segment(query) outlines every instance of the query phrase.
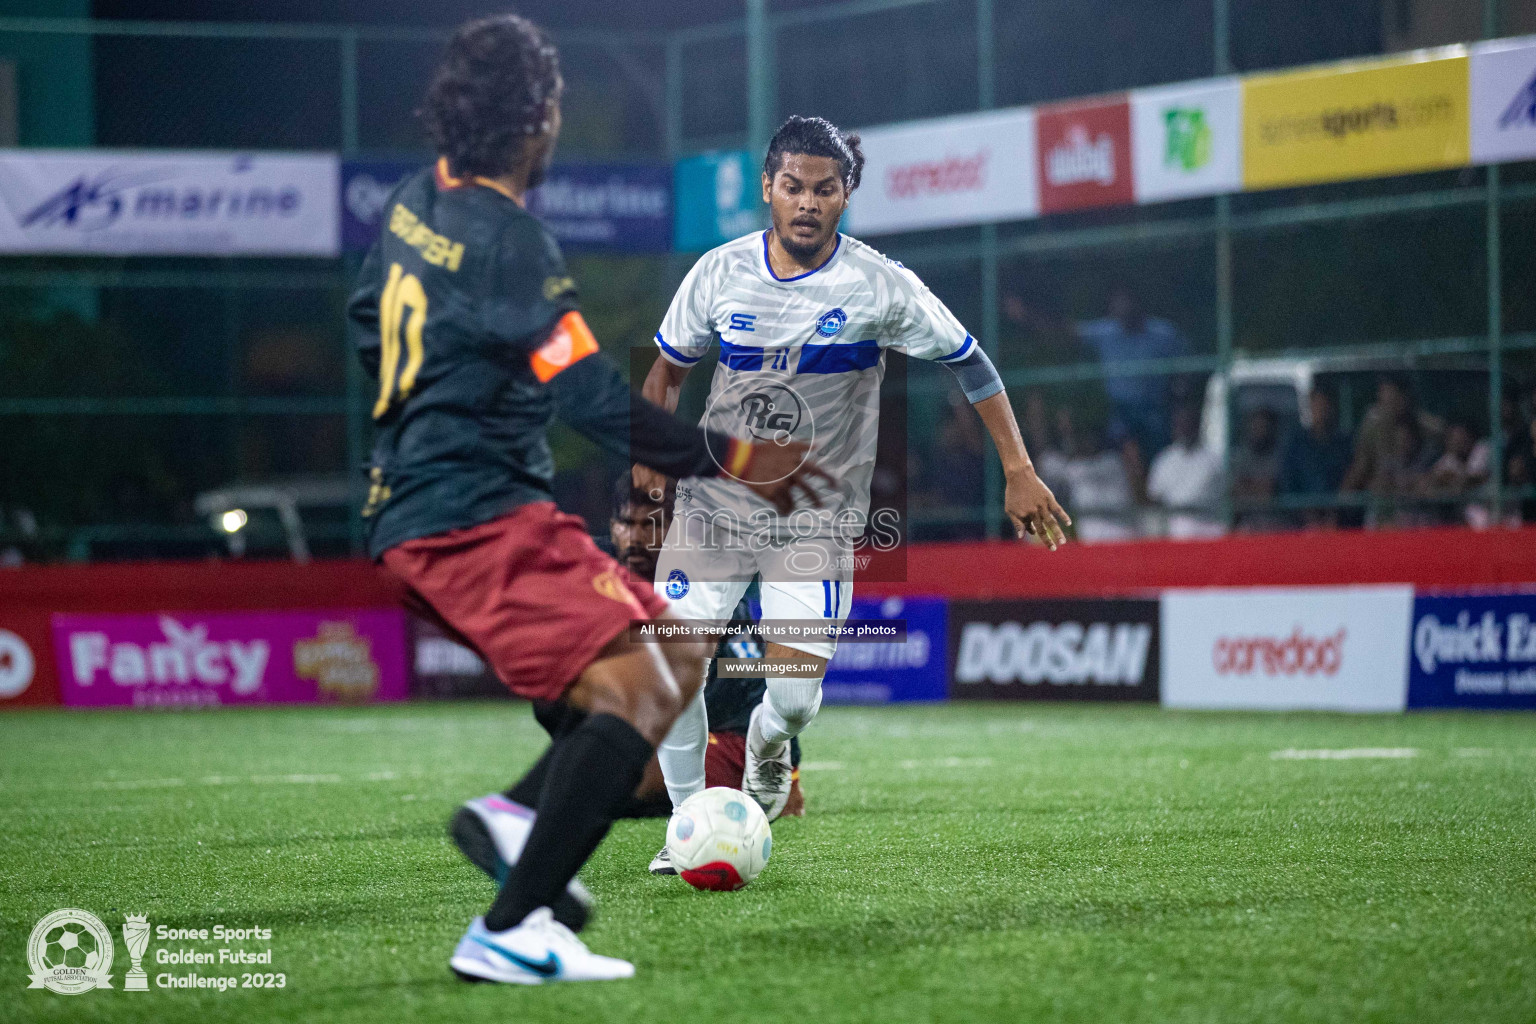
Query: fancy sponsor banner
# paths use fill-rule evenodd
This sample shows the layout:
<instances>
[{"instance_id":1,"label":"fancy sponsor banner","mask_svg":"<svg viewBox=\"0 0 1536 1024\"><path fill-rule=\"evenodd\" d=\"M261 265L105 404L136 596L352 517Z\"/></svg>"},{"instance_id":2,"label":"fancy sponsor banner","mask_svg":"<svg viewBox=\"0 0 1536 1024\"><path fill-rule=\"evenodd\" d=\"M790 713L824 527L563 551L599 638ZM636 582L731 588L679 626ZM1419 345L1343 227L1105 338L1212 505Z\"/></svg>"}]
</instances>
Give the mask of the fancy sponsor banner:
<instances>
[{"instance_id":1,"label":"fancy sponsor banner","mask_svg":"<svg viewBox=\"0 0 1536 1024\"><path fill-rule=\"evenodd\" d=\"M1242 189L1242 92L1239 79L1231 77L1132 91L1130 100L1135 199L1141 203L1232 193Z\"/></svg>"},{"instance_id":2,"label":"fancy sponsor banner","mask_svg":"<svg viewBox=\"0 0 1536 1024\"><path fill-rule=\"evenodd\" d=\"M407 177L426 166L420 161L388 160L347 160L342 162L340 173L340 243L344 252L366 251L378 238L387 201L394 189Z\"/></svg>"},{"instance_id":3,"label":"fancy sponsor banner","mask_svg":"<svg viewBox=\"0 0 1536 1024\"><path fill-rule=\"evenodd\" d=\"M1124 96L1108 99L1042 106L1036 112L1040 208L1042 214L1133 203L1134 199L1129 103Z\"/></svg>"},{"instance_id":4,"label":"fancy sponsor banner","mask_svg":"<svg viewBox=\"0 0 1536 1024\"><path fill-rule=\"evenodd\" d=\"M880 600L854 598L848 621L863 620L905 621L906 640L889 643L840 643L827 669L823 687L824 699L829 703L852 704L881 704L891 702L943 700L946 695L947 603L940 599L917 597L891 597Z\"/></svg>"},{"instance_id":5,"label":"fancy sponsor banner","mask_svg":"<svg viewBox=\"0 0 1536 1024\"><path fill-rule=\"evenodd\" d=\"M115 615L54 614L53 640L64 704L72 706L193 706L265 703L353 702L405 699L408 690L404 612L397 609L354 609L344 610L204 614L183 612Z\"/></svg>"},{"instance_id":6,"label":"fancy sponsor banner","mask_svg":"<svg viewBox=\"0 0 1536 1024\"><path fill-rule=\"evenodd\" d=\"M1454 46L1389 58L1245 78L1243 83L1244 125L1243 181L1250 190L1411 173L1463 166L1469 162L1469 64L1465 47Z\"/></svg>"},{"instance_id":7,"label":"fancy sponsor banner","mask_svg":"<svg viewBox=\"0 0 1536 1024\"><path fill-rule=\"evenodd\" d=\"M1420 596L1416 599L1409 645L1408 707L1536 708L1536 592Z\"/></svg>"},{"instance_id":8,"label":"fancy sponsor banner","mask_svg":"<svg viewBox=\"0 0 1536 1024\"><path fill-rule=\"evenodd\" d=\"M1158 700L1160 671L1157 600L1076 599L1053 601L951 601L949 612L951 659L949 694L954 698L1077 700Z\"/></svg>"},{"instance_id":9,"label":"fancy sponsor banner","mask_svg":"<svg viewBox=\"0 0 1536 1024\"><path fill-rule=\"evenodd\" d=\"M1162 702L1169 707L1399 711L1405 707L1407 663L1405 642L1413 601L1413 589L1406 586L1374 586L1179 590L1165 591L1162 598Z\"/></svg>"},{"instance_id":10,"label":"fancy sponsor banner","mask_svg":"<svg viewBox=\"0 0 1536 1024\"><path fill-rule=\"evenodd\" d=\"M1521 38L1498 40L1474 44L1470 59L1471 161L1478 164L1536 159L1536 35Z\"/></svg>"},{"instance_id":11,"label":"fancy sponsor banner","mask_svg":"<svg viewBox=\"0 0 1536 1024\"><path fill-rule=\"evenodd\" d=\"M331 257L338 253L338 164L334 155L316 154L8 150L0 152L0 253L221 256L271 255Z\"/></svg>"},{"instance_id":12,"label":"fancy sponsor banner","mask_svg":"<svg viewBox=\"0 0 1536 1024\"><path fill-rule=\"evenodd\" d=\"M672 246L672 166L661 164L559 164L550 169L542 184L529 192L527 209L541 220L563 246L631 252L667 252Z\"/></svg>"},{"instance_id":13,"label":"fancy sponsor banner","mask_svg":"<svg viewBox=\"0 0 1536 1024\"><path fill-rule=\"evenodd\" d=\"M760 169L751 152L744 151L726 151L708 153L678 161L674 167L675 222L674 243L676 250L684 252L702 252L761 228L765 217L760 188Z\"/></svg>"},{"instance_id":14,"label":"fancy sponsor banner","mask_svg":"<svg viewBox=\"0 0 1536 1024\"><path fill-rule=\"evenodd\" d=\"M866 162L860 189L854 194L847 217L850 231L865 235L1022 219L1038 216L1040 209L1036 156L1035 111L1027 107L861 130Z\"/></svg>"}]
</instances>

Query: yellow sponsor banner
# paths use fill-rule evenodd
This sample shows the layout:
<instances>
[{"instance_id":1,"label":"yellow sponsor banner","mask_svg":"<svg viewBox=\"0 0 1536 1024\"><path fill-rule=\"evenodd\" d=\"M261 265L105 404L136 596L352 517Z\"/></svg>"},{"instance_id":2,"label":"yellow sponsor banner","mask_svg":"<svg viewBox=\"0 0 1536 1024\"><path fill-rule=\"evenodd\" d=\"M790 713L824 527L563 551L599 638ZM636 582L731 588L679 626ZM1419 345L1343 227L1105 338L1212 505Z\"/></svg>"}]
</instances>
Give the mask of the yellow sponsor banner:
<instances>
[{"instance_id":1,"label":"yellow sponsor banner","mask_svg":"<svg viewBox=\"0 0 1536 1024\"><path fill-rule=\"evenodd\" d=\"M1469 96L1469 61L1464 48L1457 46L1390 58L1244 79L1244 185L1250 190L1401 174L1464 166L1470 163Z\"/></svg>"}]
</instances>

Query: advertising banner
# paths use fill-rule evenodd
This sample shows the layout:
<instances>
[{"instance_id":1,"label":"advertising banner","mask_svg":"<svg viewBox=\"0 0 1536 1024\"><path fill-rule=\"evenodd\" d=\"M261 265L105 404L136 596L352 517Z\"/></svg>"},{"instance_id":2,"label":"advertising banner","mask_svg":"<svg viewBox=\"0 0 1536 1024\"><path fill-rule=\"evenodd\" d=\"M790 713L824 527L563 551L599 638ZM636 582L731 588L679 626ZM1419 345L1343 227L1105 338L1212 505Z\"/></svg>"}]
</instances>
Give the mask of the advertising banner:
<instances>
[{"instance_id":1,"label":"advertising banner","mask_svg":"<svg viewBox=\"0 0 1536 1024\"><path fill-rule=\"evenodd\" d=\"M1034 110L1027 108L1012 109L876 128L861 132L866 161L862 184L854 196L847 217L850 231L858 236L1031 218L1040 213Z\"/></svg>"},{"instance_id":2,"label":"advertising banner","mask_svg":"<svg viewBox=\"0 0 1536 1024\"><path fill-rule=\"evenodd\" d=\"M338 164L334 155L312 154L0 150L0 253L115 255L234 256L249 255L333 257L338 253Z\"/></svg>"},{"instance_id":3,"label":"advertising banner","mask_svg":"<svg viewBox=\"0 0 1536 1024\"><path fill-rule=\"evenodd\" d=\"M1040 209L1043 214L1133 203L1134 199L1129 103L1124 96L1115 99L1043 106L1036 113Z\"/></svg>"},{"instance_id":4,"label":"advertising banner","mask_svg":"<svg viewBox=\"0 0 1536 1024\"><path fill-rule=\"evenodd\" d=\"M340 242L343 252L367 251L378 237L388 197L403 179L426 166L421 161L384 160L342 161L340 173Z\"/></svg>"},{"instance_id":5,"label":"advertising banner","mask_svg":"<svg viewBox=\"0 0 1536 1024\"><path fill-rule=\"evenodd\" d=\"M1130 100L1135 199L1141 203L1233 193L1242 189L1242 90L1238 78L1224 78L1132 91Z\"/></svg>"},{"instance_id":6,"label":"advertising banner","mask_svg":"<svg viewBox=\"0 0 1536 1024\"><path fill-rule=\"evenodd\" d=\"M951 698L1073 700L1158 700L1160 671L1158 601L1075 599L1054 601L956 601L950 603Z\"/></svg>"},{"instance_id":7,"label":"advertising banner","mask_svg":"<svg viewBox=\"0 0 1536 1024\"><path fill-rule=\"evenodd\" d=\"M825 702L848 704L881 704L891 702L944 700L946 693L947 639L945 600L917 597L892 597L880 600L854 598L849 619L903 620L907 625L907 638L902 643L840 643L827 669L823 690Z\"/></svg>"},{"instance_id":8,"label":"advertising banner","mask_svg":"<svg viewBox=\"0 0 1536 1024\"><path fill-rule=\"evenodd\" d=\"M1470 58L1471 132L1471 159L1474 164L1483 164L1536 159L1536 35L1521 38L1492 41L1473 45Z\"/></svg>"},{"instance_id":9,"label":"advertising banner","mask_svg":"<svg viewBox=\"0 0 1536 1024\"><path fill-rule=\"evenodd\" d=\"M426 698L474 698L511 697L511 691L498 679L478 653L453 639L434 623L413 615L410 619L412 678L412 696Z\"/></svg>"},{"instance_id":10,"label":"advertising banner","mask_svg":"<svg viewBox=\"0 0 1536 1024\"><path fill-rule=\"evenodd\" d=\"M1536 708L1536 592L1419 596L1415 602L1409 654L1408 706L1412 707Z\"/></svg>"},{"instance_id":11,"label":"advertising banner","mask_svg":"<svg viewBox=\"0 0 1536 1024\"><path fill-rule=\"evenodd\" d=\"M1405 642L1414 599L1411 586L1373 586L1178 590L1165 591L1162 600L1162 700L1165 706L1182 708L1302 709L1359 711L1401 711L1405 707L1407 667Z\"/></svg>"},{"instance_id":12,"label":"advertising banner","mask_svg":"<svg viewBox=\"0 0 1536 1024\"><path fill-rule=\"evenodd\" d=\"M408 687L404 612L396 609L346 610L95 615L59 614L52 617L53 641L64 704L72 706L190 706L273 703L357 702L406 699Z\"/></svg>"},{"instance_id":13,"label":"advertising banner","mask_svg":"<svg viewBox=\"0 0 1536 1024\"><path fill-rule=\"evenodd\" d=\"M1247 188L1259 189L1411 173L1463 166L1469 162L1469 68L1465 47L1448 47L1394 58L1250 77L1244 80L1244 180Z\"/></svg>"},{"instance_id":14,"label":"advertising banner","mask_svg":"<svg viewBox=\"0 0 1536 1024\"><path fill-rule=\"evenodd\" d=\"M674 243L676 250L684 252L702 252L763 227L767 216L761 198L761 168L751 153L744 150L708 153L678 161L674 167L675 222Z\"/></svg>"},{"instance_id":15,"label":"advertising banner","mask_svg":"<svg viewBox=\"0 0 1536 1024\"><path fill-rule=\"evenodd\" d=\"M0 616L0 710L10 707L59 704L59 694L50 641L47 613L8 611Z\"/></svg>"},{"instance_id":16,"label":"advertising banner","mask_svg":"<svg viewBox=\"0 0 1536 1024\"><path fill-rule=\"evenodd\" d=\"M630 252L667 252L672 246L672 168L668 165L624 164L570 164L551 167L543 184L529 193L527 209L546 225L562 246Z\"/></svg>"}]
</instances>

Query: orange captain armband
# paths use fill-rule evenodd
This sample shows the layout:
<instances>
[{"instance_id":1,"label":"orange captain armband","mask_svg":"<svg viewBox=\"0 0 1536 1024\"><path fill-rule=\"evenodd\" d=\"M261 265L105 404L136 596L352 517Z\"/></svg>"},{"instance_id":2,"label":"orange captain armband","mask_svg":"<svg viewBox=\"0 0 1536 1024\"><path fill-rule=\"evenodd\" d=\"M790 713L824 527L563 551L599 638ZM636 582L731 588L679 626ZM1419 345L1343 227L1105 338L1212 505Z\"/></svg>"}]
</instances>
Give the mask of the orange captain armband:
<instances>
[{"instance_id":1,"label":"orange captain armband","mask_svg":"<svg viewBox=\"0 0 1536 1024\"><path fill-rule=\"evenodd\" d=\"M531 369L539 381L547 383L558 374L582 359L599 351L599 347L592 333L579 312L573 310L561 317L545 343L530 356Z\"/></svg>"}]
</instances>

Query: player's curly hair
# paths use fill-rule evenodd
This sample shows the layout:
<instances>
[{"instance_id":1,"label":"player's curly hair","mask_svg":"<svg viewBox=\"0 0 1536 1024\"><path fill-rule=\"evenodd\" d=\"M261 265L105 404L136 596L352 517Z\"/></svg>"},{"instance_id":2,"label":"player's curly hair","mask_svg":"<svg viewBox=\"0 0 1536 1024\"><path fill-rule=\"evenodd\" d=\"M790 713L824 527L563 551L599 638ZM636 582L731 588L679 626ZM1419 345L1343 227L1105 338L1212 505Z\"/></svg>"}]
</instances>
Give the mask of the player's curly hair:
<instances>
[{"instance_id":1,"label":"player's curly hair","mask_svg":"<svg viewBox=\"0 0 1536 1024\"><path fill-rule=\"evenodd\" d=\"M764 162L764 171L771 181L780 168L785 155L796 154L833 158L838 161L846 192L851 193L859 186L865 161L860 136L853 132L844 133L825 118L791 115L778 129L770 142Z\"/></svg>"},{"instance_id":2,"label":"player's curly hair","mask_svg":"<svg viewBox=\"0 0 1536 1024\"><path fill-rule=\"evenodd\" d=\"M438 67L418 113L439 154L447 157L454 175L498 176L513 168L521 158L524 142L547 129L551 99L557 99L562 84L556 47L535 24L518 15L503 14L467 22L455 32Z\"/></svg>"}]
</instances>

